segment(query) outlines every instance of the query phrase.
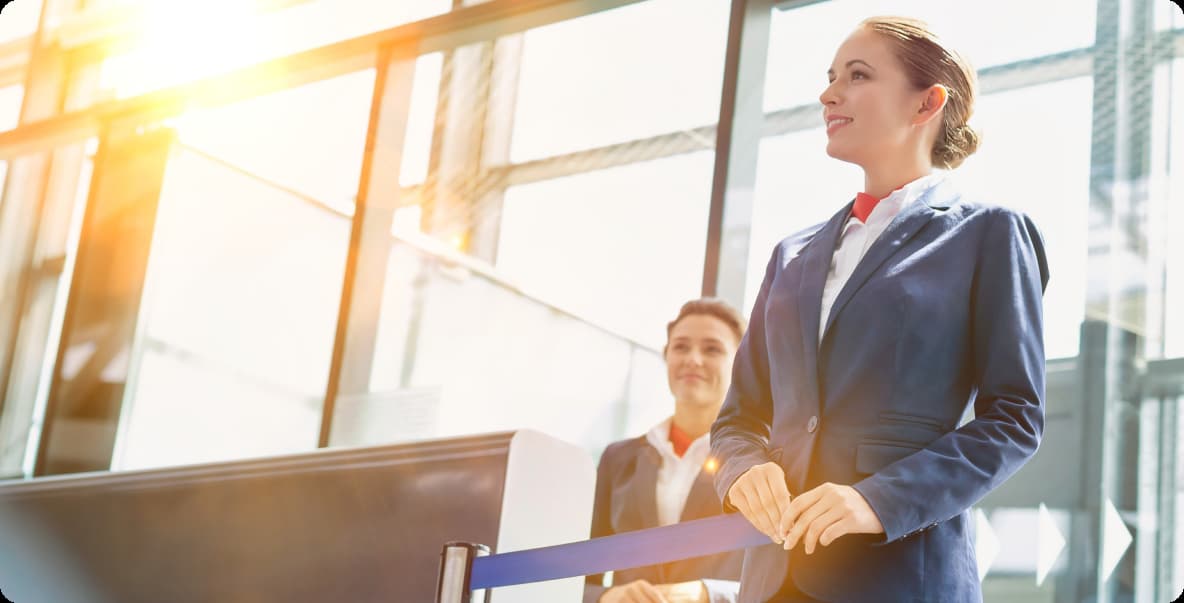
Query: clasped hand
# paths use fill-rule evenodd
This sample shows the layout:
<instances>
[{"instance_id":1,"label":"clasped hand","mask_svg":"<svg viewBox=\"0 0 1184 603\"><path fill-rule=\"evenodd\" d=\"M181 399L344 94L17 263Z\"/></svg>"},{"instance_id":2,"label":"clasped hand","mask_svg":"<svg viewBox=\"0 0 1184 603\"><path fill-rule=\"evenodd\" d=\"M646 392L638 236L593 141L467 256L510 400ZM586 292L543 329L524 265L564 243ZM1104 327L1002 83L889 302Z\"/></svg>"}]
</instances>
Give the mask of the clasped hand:
<instances>
[{"instance_id":1,"label":"clasped hand","mask_svg":"<svg viewBox=\"0 0 1184 603\"><path fill-rule=\"evenodd\" d=\"M812 554L817 546L828 546L841 536L849 534L882 534L884 530L879 518L861 494L851 486L826 483L792 498L786 486L784 472L778 463L770 462L752 467L733 483L727 494L727 500L760 531L788 550L802 543L807 554Z\"/></svg>"}]
</instances>

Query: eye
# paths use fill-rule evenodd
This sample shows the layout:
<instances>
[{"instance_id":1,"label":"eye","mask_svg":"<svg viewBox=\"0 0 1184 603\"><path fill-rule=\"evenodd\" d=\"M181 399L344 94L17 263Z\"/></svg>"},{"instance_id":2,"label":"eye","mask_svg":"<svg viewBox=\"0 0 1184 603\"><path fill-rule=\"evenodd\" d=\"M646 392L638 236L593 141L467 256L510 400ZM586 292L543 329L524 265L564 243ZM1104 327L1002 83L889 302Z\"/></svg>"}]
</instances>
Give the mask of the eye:
<instances>
[{"instance_id":1,"label":"eye","mask_svg":"<svg viewBox=\"0 0 1184 603\"><path fill-rule=\"evenodd\" d=\"M675 344L672 348L674 351L679 352L683 352L687 351L688 347L686 344L685 344L679 343L681 344Z\"/></svg>"},{"instance_id":2,"label":"eye","mask_svg":"<svg viewBox=\"0 0 1184 603\"><path fill-rule=\"evenodd\" d=\"M852 71L851 78L854 80L867 79L867 74L860 70Z\"/></svg>"}]
</instances>

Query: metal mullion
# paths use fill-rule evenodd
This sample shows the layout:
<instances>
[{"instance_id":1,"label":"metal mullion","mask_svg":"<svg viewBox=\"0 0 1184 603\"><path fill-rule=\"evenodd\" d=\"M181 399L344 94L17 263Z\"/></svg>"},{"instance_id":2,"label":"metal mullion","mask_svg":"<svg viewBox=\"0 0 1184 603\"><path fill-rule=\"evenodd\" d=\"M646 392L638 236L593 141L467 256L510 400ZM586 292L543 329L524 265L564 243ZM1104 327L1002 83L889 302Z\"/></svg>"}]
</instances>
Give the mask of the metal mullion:
<instances>
[{"instance_id":1,"label":"metal mullion","mask_svg":"<svg viewBox=\"0 0 1184 603\"><path fill-rule=\"evenodd\" d=\"M715 158L701 292L706 296L719 296L742 308L744 294L757 160L764 118L763 96L773 3L769 0L732 0L721 94L720 113L717 129Z\"/></svg>"},{"instance_id":2,"label":"metal mullion","mask_svg":"<svg viewBox=\"0 0 1184 603\"><path fill-rule=\"evenodd\" d=\"M352 222L335 337L318 438L318 448L330 445L333 420L339 397L343 394L363 394L368 391L381 308L381 303L389 252L391 226L395 211L400 207L401 189L398 184L418 50L413 44L383 51L378 61L358 192Z\"/></svg>"}]
</instances>

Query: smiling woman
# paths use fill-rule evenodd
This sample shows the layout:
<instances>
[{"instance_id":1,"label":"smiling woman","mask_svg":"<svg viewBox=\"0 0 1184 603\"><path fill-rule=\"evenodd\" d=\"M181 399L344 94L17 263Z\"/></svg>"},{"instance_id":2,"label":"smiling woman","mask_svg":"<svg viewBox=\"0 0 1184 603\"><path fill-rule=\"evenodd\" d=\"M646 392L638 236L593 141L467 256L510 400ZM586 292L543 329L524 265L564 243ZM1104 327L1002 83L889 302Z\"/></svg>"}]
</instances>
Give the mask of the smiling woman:
<instances>
[{"instance_id":1,"label":"smiling woman","mask_svg":"<svg viewBox=\"0 0 1184 603\"><path fill-rule=\"evenodd\" d=\"M676 318L667 325L667 343L664 350L669 388L675 399L674 413L642 436L619 441L607 447L599 462L591 537L600 537L627 531L663 526L719 514L720 509L710 484L717 464L708 455L710 444L708 431L719 410L731 380L732 359L745 329L745 321L733 308L721 300L709 298L685 302ZM719 603L736 601L742 552L733 552L658 566L625 569L615 574L611 586L601 575L589 576L585 592L585 603L628 603L654 601Z\"/></svg>"},{"instance_id":2,"label":"smiling woman","mask_svg":"<svg viewBox=\"0 0 1184 603\"><path fill-rule=\"evenodd\" d=\"M968 508L1011 476L1035 454L1044 425L1044 361L1042 295L1049 276L1042 236L1027 214L980 202L945 176L977 148L977 136L968 125L976 93L975 70L918 20L900 17L873 17L865 20L837 47L820 97L826 128L826 154L863 170L862 190L823 223L787 236L774 248L752 310L752 327L737 349L733 381L711 431L712 455L721 462L714 481L720 497L770 538L771 545L751 550L743 569L744 601L791 603L879 600L981 601L969 524ZM975 418L955 429L972 404Z\"/></svg>"}]
</instances>

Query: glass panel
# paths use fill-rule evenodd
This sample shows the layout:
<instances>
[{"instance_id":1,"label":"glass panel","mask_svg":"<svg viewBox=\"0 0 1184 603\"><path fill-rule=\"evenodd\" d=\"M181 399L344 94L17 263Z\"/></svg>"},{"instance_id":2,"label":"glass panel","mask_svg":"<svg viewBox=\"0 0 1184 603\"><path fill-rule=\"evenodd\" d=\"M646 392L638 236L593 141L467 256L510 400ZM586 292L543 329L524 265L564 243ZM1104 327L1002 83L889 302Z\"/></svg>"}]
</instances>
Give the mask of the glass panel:
<instances>
[{"instance_id":1,"label":"glass panel","mask_svg":"<svg viewBox=\"0 0 1184 603\"><path fill-rule=\"evenodd\" d=\"M661 347L665 340L665 325L686 300L698 295L701 284L714 152L698 152L509 188L506 195L497 265L500 272L524 290L605 327L654 347Z\"/></svg>"},{"instance_id":2,"label":"glass panel","mask_svg":"<svg viewBox=\"0 0 1184 603\"><path fill-rule=\"evenodd\" d=\"M81 223L92 174L95 138L84 144L57 150L50 186L53 191L42 210L34 263L40 269L27 271L34 277L20 312L19 326L12 350L12 361L7 388L0 403L0 478L31 476L51 377L75 260ZM0 162L0 187L2 182L4 162Z\"/></svg>"},{"instance_id":3,"label":"glass panel","mask_svg":"<svg viewBox=\"0 0 1184 603\"><path fill-rule=\"evenodd\" d=\"M157 218L115 464L115 468L128 469L292 452L315 448L334 339L350 231L350 214L360 172L374 72L365 71L224 107L190 113L177 120L180 142L168 166Z\"/></svg>"},{"instance_id":4,"label":"glass panel","mask_svg":"<svg viewBox=\"0 0 1184 603\"><path fill-rule=\"evenodd\" d=\"M343 211L352 207L357 192L365 143L375 71L370 69L219 107L192 111L172 121L182 144L254 176Z\"/></svg>"},{"instance_id":5,"label":"glass panel","mask_svg":"<svg viewBox=\"0 0 1184 603\"><path fill-rule=\"evenodd\" d=\"M22 85L0 87L0 131L7 131L15 128L19 122L19 118L24 90ZM2 192L7 174L8 162L0 159L0 190Z\"/></svg>"},{"instance_id":6,"label":"glass panel","mask_svg":"<svg viewBox=\"0 0 1184 603\"><path fill-rule=\"evenodd\" d=\"M526 32L510 159L518 162L713 124L718 117L729 8L727 0L654 0L532 30Z\"/></svg>"},{"instance_id":7,"label":"glass panel","mask_svg":"<svg viewBox=\"0 0 1184 603\"><path fill-rule=\"evenodd\" d=\"M189 151L178 150L170 162L161 198L143 301L124 417L125 424L113 468L128 469L229 459L311 449L316 446L321 402L325 390L350 227L348 219Z\"/></svg>"},{"instance_id":8,"label":"glass panel","mask_svg":"<svg viewBox=\"0 0 1184 603\"><path fill-rule=\"evenodd\" d=\"M428 174L435 119L440 87L443 53L432 53L417 58L402 161L399 182L403 187L423 183Z\"/></svg>"},{"instance_id":9,"label":"glass panel","mask_svg":"<svg viewBox=\"0 0 1184 603\"><path fill-rule=\"evenodd\" d=\"M1154 3L1156 30L1159 31L1184 28L1184 10L1177 4L1173 2L1161 3Z\"/></svg>"},{"instance_id":10,"label":"glass panel","mask_svg":"<svg viewBox=\"0 0 1184 603\"><path fill-rule=\"evenodd\" d=\"M1038 56L1092 45L1095 32L1095 5L1074 0L1055 0L1036 2L1009 0L986 3L935 3L929 0L904 0L892 3L890 9L877 0L832 0L790 10L774 10L771 28L764 107L768 111L815 103L826 82L826 73L836 49L862 19L879 14L896 14L922 18L945 37L956 42L956 47L979 69ZM1000 32L1007 32L1007 43L1000 43Z\"/></svg>"},{"instance_id":11,"label":"glass panel","mask_svg":"<svg viewBox=\"0 0 1184 603\"><path fill-rule=\"evenodd\" d=\"M0 88L0 131L5 131L13 129L18 125L23 98L24 88L22 85L13 85Z\"/></svg>"},{"instance_id":12,"label":"glass panel","mask_svg":"<svg viewBox=\"0 0 1184 603\"><path fill-rule=\"evenodd\" d=\"M369 444L515 429L536 429L596 452L639 420L651 420L653 408L669 409L659 403L669 397L665 383L646 378L649 374L664 376L656 350L639 345L521 293L478 266L458 263L445 254L396 239L391 247L369 395L339 398L333 437L333 445Z\"/></svg>"},{"instance_id":13,"label":"glass panel","mask_svg":"<svg viewBox=\"0 0 1184 603\"><path fill-rule=\"evenodd\" d=\"M1184 357L1184 314L1178 310L1184 307L1184 237L1178 235L1184 231L1184 180L1184 58L1177 58L1172 65L1172 84L1170 118L1170 159L1167 196L1168 224L1166 242L1167 273L1165 285L1165 357Z\"/></svg>"}]
</instances>

